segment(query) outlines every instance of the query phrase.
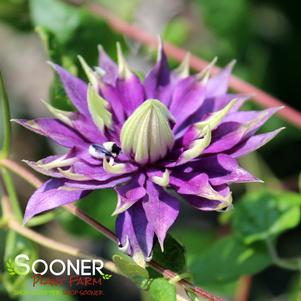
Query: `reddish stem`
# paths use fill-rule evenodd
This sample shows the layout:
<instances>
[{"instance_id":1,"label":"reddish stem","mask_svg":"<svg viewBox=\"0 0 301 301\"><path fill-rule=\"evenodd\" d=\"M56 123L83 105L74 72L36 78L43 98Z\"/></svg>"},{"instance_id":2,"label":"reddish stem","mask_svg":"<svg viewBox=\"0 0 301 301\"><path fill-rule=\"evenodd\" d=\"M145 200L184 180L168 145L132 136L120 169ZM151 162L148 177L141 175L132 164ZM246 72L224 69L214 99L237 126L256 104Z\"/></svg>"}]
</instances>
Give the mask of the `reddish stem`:
<instances>
[{"instance_id":1,"label":"reddish stem","mask_svg":"<svg viewBox=\"0 0 301 301\"><path fill-rule=\"evenodd\" d=\"M252 277L250 276L244 276L242 277L241 277L238 283L238 285L237 292L235 297L235 301L248 301L249 299L250 290L252 283Z\"/></svg>"},{"instance_id":2,"label":"reddish stem","mask_svg":"<svg viewBox=\"0 0 301 301\"><path fill-rule=\"evenodd\" d=\"M301 114L296 110L276 98L235 76L231 76L229 86L234 90L241 93L254 95L253 100L260 105L268 108L280 106L284 106L286 107L277 113L285 120L299 128L301 128ZM156 37L138 27L123 20L116 16L99 4L93 3L88 3L84 5L91 13L102 18L115 30L145 45L152 47L157 47L158 41ZM170 43L166 42L164 46L167 55L176 60L181 62L184 58L187 52L187 51ZM208 62L196 56L191 55L190 64L191 68L200 71L209 64ZM218 73L221 69L215 66L212 71L214 74ZM71 4L79 4L78 1L70 0L64 0Z\"/></svg>"}]
</instances>

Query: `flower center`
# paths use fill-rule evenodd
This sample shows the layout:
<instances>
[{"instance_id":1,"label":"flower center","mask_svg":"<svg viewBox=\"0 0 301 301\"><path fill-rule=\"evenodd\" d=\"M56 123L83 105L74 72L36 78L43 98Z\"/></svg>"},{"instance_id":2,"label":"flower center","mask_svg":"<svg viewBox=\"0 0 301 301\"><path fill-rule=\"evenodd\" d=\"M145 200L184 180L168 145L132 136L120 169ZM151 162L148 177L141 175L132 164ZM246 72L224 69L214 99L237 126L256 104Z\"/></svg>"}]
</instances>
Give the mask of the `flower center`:
<instances>
[{"instance_id":1,"label":"flower center","mask_svg":"<svg viewBox=\"0 0 301 301\"><path fill-rule=\"evenodd\" d=\"M170 125L170 121L174 119L165 105L158 100L154 99L148 99L138 107L126 121L121 130L121 134L120 138L121 142L121 147L124 153L134 157L135 161L141 164L152 163L164 157L173 146L174 142L174 137Z\"/></svg>"}]
</instances>

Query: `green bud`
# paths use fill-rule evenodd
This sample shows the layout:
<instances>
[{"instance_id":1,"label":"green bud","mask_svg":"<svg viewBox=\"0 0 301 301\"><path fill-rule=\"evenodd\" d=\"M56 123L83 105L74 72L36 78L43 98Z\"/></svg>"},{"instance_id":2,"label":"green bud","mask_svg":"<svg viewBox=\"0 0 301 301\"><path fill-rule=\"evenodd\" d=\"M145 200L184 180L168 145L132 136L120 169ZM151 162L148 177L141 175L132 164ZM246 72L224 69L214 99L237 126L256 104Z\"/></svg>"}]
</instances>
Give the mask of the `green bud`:
<instances>
[{"instance_id":1,"label":"green bud","mask_svg":"<svg viewBox=\"0 0 301 301\"><path fill-rule=\"evenodd\" d=\"M173 120L172 116L164 104L155 99L149 99L143 103L135 110L122 127L121 134L121 145L123 152L129 155L133 154L136 162L143 164L150 162L154 162L161 158L163 158L172 147L174 142L174 136L170 127L169 120Z\"/></svg>"}]
</instances>

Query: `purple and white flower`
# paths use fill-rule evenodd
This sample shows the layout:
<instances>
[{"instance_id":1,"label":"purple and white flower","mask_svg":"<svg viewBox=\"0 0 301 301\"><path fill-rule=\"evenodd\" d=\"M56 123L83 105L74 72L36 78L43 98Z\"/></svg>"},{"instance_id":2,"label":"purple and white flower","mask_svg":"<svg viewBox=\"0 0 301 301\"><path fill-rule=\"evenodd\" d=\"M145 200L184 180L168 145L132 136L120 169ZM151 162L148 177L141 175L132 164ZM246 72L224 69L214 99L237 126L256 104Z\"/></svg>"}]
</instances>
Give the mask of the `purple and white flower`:
<instances>
[{"instance_id":1,"label":"purple and white flower","mask_svg":"<svg viewBox=\"0 0 301 301\"><path fill-rule=\"evenodd\" d=\"M177 218L180 207L179 199L186 201L199 210L210 211L220 211L232 206L231 190L228 186L232 183L261 182L257 178L239 166L237 159L257 149L269 141L279 133L281 129L261 134L255 133L279 108L256 111L238 111L249 96L227 93L229 80L233 64L229 65L218 74L210 78L211 64L198 74L190 75L187 58L176 70L170 70L162 45L158 51L158 58L156 63L142 81L128 66L118 45L118 64L115 64L100 47L99 66L92 70L81 57L80 60L89 80L88 84L57 65L51 64L60 77L66 92L76 110L72 112L61 111L47 104L54 117L31 120L17 120L18 123L37 133L48 137L68 150L64 155L49 156L36 162L26 161L28 165L37 171L50 177L32 196L28 202L24 218L25 222L37 214L78 200L95 189L114 188L118 195L118 203L113 214L117 215L116 230L121 247L139 264L143 265L151 256L154 240L157 239L162 249L167 232Z\"/></svg>"}]
</instances>

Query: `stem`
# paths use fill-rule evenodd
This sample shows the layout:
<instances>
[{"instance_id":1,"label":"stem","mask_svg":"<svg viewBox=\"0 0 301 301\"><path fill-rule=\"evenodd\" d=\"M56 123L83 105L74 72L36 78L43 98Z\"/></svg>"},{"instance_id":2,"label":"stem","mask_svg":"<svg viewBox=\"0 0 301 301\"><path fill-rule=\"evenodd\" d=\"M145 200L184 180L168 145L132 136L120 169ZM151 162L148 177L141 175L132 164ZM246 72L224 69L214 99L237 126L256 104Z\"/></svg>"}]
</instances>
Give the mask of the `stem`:
<instances>
[{"instance_id":1,"label":"stem","mask_svg":"<svg viewBox=\"0 0 301 301\"><path fill-rule=\"evenodd\" d=\"M19 176L24 180L30 184L32 186L36 188L40 187L42 184L42 180L41 182L38 178L25 168L24 167L9 159L4 159L0 160L0 166L2 166L11 171Z\"/></svg>"},{"instance_id":2,"label":"stem","mask_svg":"<svg viewBox=\"0 0 301 301\"><path fill-rule=\"evenodd\" d=\"M0 158L5 158L9 155L11 142L11 132L10 113L9 102L3 79L1 72L0 73L0 101L2 101L3 105L2 104L3 109L2 116L3 119L4 137L2 148L0 152Z\"/></svg>"},{"instance_id":3,"label":"stem","mask_svg":"<svg viewBox=\"0 0 301 301\"><path fill-rule=\"evenodd\" d=\"M268 108L286 105L284 109L280 110L277 114L285 120L299 128L301 128L301 114L296 110L276 98L235 76L231 76L229 86L235 91L249 95L253 95L253 100L260 105ZM114 30L143 44L153 48L157 47L158 42L156 37L138 27L123 20L116 16L99 4L87 2L81 4L84 7L94 15L100 17L106 21ZM167 55L177 61L182 62L187 52L186 50L178 47L170 43L167 42L163 44ZM190 59L190 67L197 71L201 71L208 65L207 61L191 54ZM217 74L221 69L215 66L212 70L212 74ZM78 5L78 1L70 0L65 0L66 3Z\"/></svg>"},{"instance_id":4,"label":"stem","mask_svg":"<svg viewBox=\"0 0 301 301\"><path fill-rule=\"evenodd\" d=\"M239 279L236 295L235 297L235 301L248 301L249 299L249 295L252 282L252 277L248 276L244 276Z\"/></svg>"},{"instance_id":5,"label":"stem","mask_svg":"<svg viewBox=\"0 0 301 301\"><path fill-rule=\"evenodd\" d=\"M299 265L294 262L288 261L290 260L281 259L277 253L277 252L273 243L271 240L267 239L265 242L269 253L271 257L274 264L279 267L285 269L293 271L299 271L300 269Z\"/></svg>"},{"instance_id":6,"label":"stem","mask_svg":"<svg viewBox=\"0 0 301 301\"><path fill-rule=\"evenodd\" d=\"M72 204L68 204L63 207L68 210L68 211L82 220L91 226L111 240L115 243L119 241L114 233ZM5 160L0 161L0 163L8 169L15 173L21 177L29 183L36 188L41 186L42 182L27 170L15 162L6 158ZM223 299L213 295L205 290L194 285L185 279L181 279L177 283L187 290L190 290L200 297L205 298L212 301L222 301ZM166 279L170 280L178 277L178 274L170 270L166 269L160 265L156 262L152 260L147 264L152 268L163 275Z\"/></svg>"},{"instance_id":7,"label":"stem","mask_svg":"<svg viewBox=\"0 0 301 301\"><path fill-rule=\"evenodd\" d=\"M9 173L5 168L0 168L1 174L3 179L4 189L4 193L8 193L7 194L11 202L10 203L12 208L11 208L15 215L19 222L20 221L21 223L22 219L22 212L20 207L19 204L18 198L15 190L13 181L10 174Z\"/></svg>"}]
</instances>

